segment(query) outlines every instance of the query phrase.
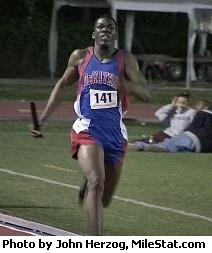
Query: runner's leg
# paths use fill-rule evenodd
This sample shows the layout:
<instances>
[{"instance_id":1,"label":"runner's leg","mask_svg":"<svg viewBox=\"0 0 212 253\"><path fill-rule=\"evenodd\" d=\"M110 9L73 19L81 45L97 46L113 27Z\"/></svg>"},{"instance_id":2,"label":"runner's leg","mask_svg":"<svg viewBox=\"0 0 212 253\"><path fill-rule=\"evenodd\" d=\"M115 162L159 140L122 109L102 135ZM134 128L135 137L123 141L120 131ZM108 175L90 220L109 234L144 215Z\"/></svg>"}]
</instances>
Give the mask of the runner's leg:
<instances>
[{"instance_id":1,"label":"runner's leg","mask_svg":"<svg viewBox=\"0 0 212 253\"><path fill-rule=\"evenodd\" d=\"M122 167L122 163L120 163L116 166L112 166L106 165L105 168L105 180L103 197L102 202L103 202L103 206L106 207L110 204L112 197L118 184L120 178Z\"/></svg>"},{"instance_id":2,"label":"runner's leg","mask_svg":"<svg viewBox=\"0 0 212 253\"><path fill-rule=\"evenodd\" d=\"M88 181L87 193L85 199L85 207L87 215L87 219L89 232L90 235L101 235L102 231L102 198L104 187L105 174L104 169L104 152L100 147L95 144L91 144L89 145L80 145L78 152L78 157L79 163L84 174Z\"/></svg>"}]
</instances>

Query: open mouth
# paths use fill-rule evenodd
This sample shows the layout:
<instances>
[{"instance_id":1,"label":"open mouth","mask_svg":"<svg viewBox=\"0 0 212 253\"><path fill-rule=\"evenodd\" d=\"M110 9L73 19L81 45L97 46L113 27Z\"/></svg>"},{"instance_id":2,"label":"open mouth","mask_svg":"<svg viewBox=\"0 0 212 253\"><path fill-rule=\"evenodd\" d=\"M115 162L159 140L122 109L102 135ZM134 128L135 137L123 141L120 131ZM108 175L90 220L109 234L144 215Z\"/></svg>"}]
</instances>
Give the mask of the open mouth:
<instances>
[{"instance_id":1,"label":"open mouth","mask_svg":"<svg viewBox=\"0 0 212 253\"><path fill-rule=\"evenodd\" d=\"M101 39L105 40L109 40L110 38L110 36L108 35L103 35L102 34Z\"/></svg>"}]
</instances>

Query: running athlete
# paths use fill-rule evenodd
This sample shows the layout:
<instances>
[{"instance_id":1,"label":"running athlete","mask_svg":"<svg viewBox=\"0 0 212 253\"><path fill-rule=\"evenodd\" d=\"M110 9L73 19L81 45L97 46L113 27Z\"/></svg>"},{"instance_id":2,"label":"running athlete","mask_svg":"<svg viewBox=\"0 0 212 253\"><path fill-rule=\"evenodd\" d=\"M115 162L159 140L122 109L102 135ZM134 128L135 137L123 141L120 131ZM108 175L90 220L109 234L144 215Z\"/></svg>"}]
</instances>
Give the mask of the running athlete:
<instances>
[{"instance_id":1,"label":"running athlete","mask_svg":"<svg viewBox=\"0 0 212 253\"><path fill-rule=\"evenodd\" d=\"M127 109L127 92L131 93L145 102L148 102L150 96L148 91L145 86L145 80L139 70L138 64L134 56L126 51L115 49L115 41L118 36L118 29L116 21L112 18L108 16L101 16L96 20L92 37L94 40L94 47L75 50L71 55L69 59L68 66L63 75L56 84L52 92L45 108L40 118L40 125L42 126L57 105L57 99L64 87L78 81L78 87L77 98L74 107L79 118L74 122L71 134L72 156L78 160L83 173L87 181L86 186L86 192L84 200L87 217L88 229L90 235L101 235L102 231L102 206L108 206L119 179L122 165L127 143L127 132L122 120L122 118ZM39 137L40 132L32 131L34 137Z\"/></svg>"}]
</instances>

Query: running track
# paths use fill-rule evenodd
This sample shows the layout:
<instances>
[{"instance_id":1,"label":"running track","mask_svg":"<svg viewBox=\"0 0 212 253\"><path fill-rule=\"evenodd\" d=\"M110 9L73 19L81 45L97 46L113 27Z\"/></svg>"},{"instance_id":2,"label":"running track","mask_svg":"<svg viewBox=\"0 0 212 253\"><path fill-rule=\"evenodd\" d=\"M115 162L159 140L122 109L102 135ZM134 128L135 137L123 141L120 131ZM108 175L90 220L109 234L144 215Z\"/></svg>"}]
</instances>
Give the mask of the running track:
<instances>
[{"instance_id":1,"label":"running track","mask_svg":"<svg viewBox=\"0 0 212 253\"><path fill-rule=\"evenodd\" d=\"M52 236L50 235L67 236L72 236L76 235L76 234L63 230L59 229L46 225L29 221L19 218L18 218L3 214L0 214L0 236L30 236L41 235L46 236L44 235Z\"/></svg>"},{"instance_id":2,"label":"running track","mask_svg":"<svg viewBox=\"0 0 212 253\"><path fill-rule=\"evenodd\" d=\"M0 236L20 236L43 235L75 235L64 231L60 230L47 226L27 221L17 218L2 214L0 214ZM24 120L29 121L30 119L29 102L23 101L7 101L3 102L0 102L0 120ZM155 122L158 120L154 117L154 113L159 107L147 104L131 104L129 107L128 112L125 118L133 120L137 120L141 122ZM73 103L64 102L60 104L60 105L51 116L51 119L60 120L64 120L66 121L73 120L77 117L73 109ZM37 108L39 114L45 106L45 102L36 102Z\"/></svg>"},{"instance_id":3,"label":"running track","mask_svg":"<svg viewBox=\"0 0 212 253\"><path fill-rule=\"evenodd\" d=\"M0 120L29 120L30 118L29 107L29 102L23 101L7 101L3 102L0 102ZM128 111L125 117L127 119L135 119L140 121L141 122L156 122L157 120L154 115L154 113L158 108L157 106L149 104L131 104L128 109ZM53 113L51 117L51 119L62 120L73 120L77 117L73 109L73 103L68 102L64 102L60 104L60 106ZM36 102L38 113L44 108L45 104L44 102Z\"/></svg>"}]
</instances>

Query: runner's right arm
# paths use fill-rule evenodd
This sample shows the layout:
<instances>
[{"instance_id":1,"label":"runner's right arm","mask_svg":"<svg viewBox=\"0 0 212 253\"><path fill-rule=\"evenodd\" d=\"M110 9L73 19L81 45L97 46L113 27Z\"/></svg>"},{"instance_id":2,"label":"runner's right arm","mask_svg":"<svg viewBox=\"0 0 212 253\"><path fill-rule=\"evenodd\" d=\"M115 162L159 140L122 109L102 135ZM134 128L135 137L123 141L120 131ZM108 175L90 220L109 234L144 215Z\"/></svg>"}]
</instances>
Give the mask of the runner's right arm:
<instances>
[{"instance_id":1,"label":"runner's right arm","mask_svg":"<svg viewBox=\"0 0 212 253\"><path fill-rule=\"evenodd\" d=\"M42 126L43 124L48 118L58 105L60 101L60 97L63 92L64 88L72 84L78 80L79 76L78 70L77 68L80 58L80 51L82 50L75 50L71 55L69 59L68 65L63 75L57 82L51 93L47 103L41 115L39 120L39 124Z\"/></svg>"},{"instance_id":2,"label":"runner's right arm","mask_svg":"<svg viewBox=\"0 0 212 253\"><path fill-rule=\"evenodd\" d=\"M77 68L81 62L84 50L79 50L79 49L74 51L71 55L69 59L68 65L63 75L57 82L51 93L47 103L39 119L39 126L41 130L41 128L46 120L47 120L53 111L55 110L59 103L61 99L60 100L62 93L63 95L64 88L72 84L77 81L79 77L78 68ZM38 131L31 129L31 133L34 138L38 138L42 135L40 131Z\"/></svg>"}]
</instances>

